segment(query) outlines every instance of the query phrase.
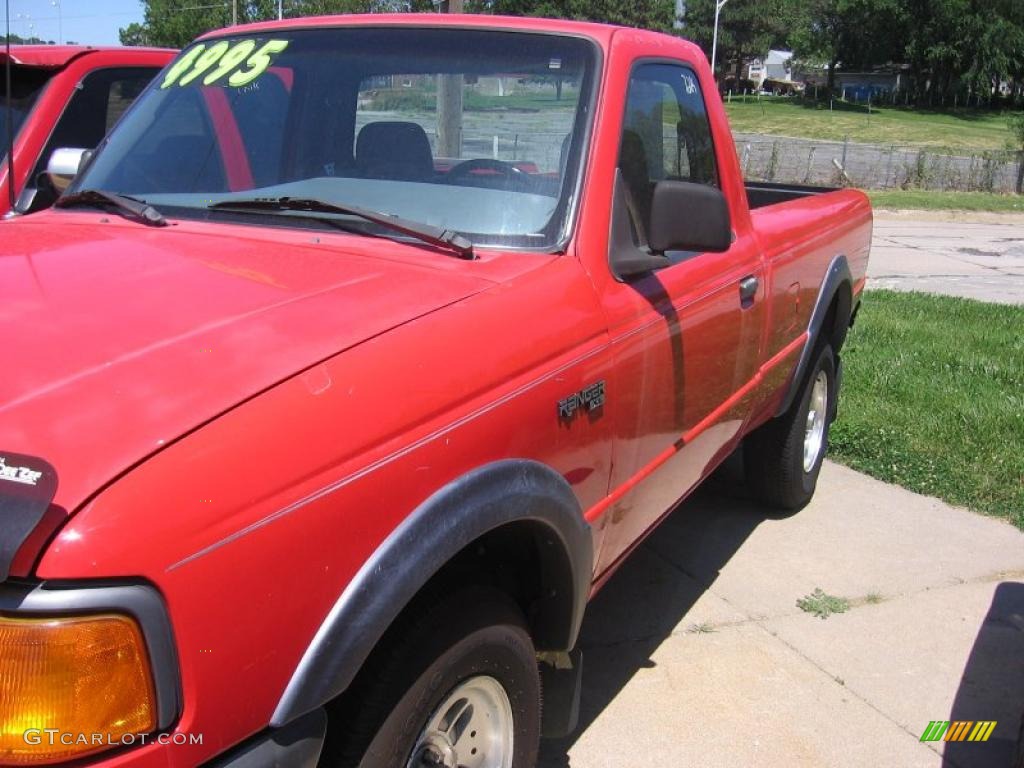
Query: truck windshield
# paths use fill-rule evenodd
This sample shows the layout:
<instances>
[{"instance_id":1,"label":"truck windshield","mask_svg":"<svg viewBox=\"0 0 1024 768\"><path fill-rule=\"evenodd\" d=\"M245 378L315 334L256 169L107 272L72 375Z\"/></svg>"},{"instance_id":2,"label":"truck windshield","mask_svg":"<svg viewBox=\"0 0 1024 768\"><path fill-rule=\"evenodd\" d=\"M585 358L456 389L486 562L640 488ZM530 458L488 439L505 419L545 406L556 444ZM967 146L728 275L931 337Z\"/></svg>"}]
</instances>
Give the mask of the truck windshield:
<instances>
[{"instance_id":1,"label":"truck windshield","mask_svg":"<svg viewBox=\"0 0 1024 768\"><path fill-rule=\"evenodd\" d=\"M212 39L190 46L158 77L108 139L75 188L101 190L139 198L173 216L298 225L299 220L283 211L230 211L216 204L236 200L299 198L364 208L460 233L475 243L549 249L562 239L575 199L594 76L595 47L585 40L567 36L444 28L351 27L272 31Z\"/></svg>"},{"instance_id":2,"label":"truck windshield","mask_svg":"<svg viewBox=\"0 0 1024 768\"><path fill-rule=\"evenodd\" d=\"M0 66L0 92L4 95L0 105L0 162L6 160L8 141L8 124L15 140L21 127L54 71L35 67L11 66L11 109L8 115L6 79Z\"/></svg>"}]
</instances>

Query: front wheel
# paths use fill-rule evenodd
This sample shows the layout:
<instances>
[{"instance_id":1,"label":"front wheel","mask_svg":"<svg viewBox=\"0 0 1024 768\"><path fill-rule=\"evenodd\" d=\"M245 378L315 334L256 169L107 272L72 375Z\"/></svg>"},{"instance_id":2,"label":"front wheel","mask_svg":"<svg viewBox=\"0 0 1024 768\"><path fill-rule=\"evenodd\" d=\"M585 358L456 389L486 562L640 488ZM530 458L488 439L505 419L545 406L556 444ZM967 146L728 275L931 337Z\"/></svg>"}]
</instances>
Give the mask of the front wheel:
<instances>
[{"instance_id":1,"label":"front wheel","mask_svg":"<svg viewBox=\"0 0 1024 768\"><path fill-rule=\"evenodd\" d=\"M399 630L400 634L376 655L348 706L329 712L329 742L321 766L372 768L530 768L536 761L540 732L540 681L535 652L519 607L497 590L469 588L435 603Z\"/></svg>"},{"instance_id":2,"label":"front wheel","mask_svg":"<svg viewBox=\"0 0 1024 768\"><path fill-rule=\"evenodd\" d=\"M835 401L837 395L835 359L831 346L822 343L816 350L811 365L795 400L787 412L763 425L748 436L744 444L744 461L747 484L758 500L777 508L792 510L803 506L812 498L826 450L831 417L836 412Z\"/></svg>"}]
</instances>

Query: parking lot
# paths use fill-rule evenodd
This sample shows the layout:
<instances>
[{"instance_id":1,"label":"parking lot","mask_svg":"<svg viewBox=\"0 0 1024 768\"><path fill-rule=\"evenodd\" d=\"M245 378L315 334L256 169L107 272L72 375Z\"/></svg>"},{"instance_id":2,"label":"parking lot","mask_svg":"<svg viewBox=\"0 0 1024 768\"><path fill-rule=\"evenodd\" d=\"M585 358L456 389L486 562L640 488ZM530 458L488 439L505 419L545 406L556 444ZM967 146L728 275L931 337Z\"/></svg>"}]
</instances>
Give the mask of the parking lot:
<instances>
[{"instance_id":1,"label":"parking lot","mask_svg":"<svg viewBox=\"0 0 1024 768\"><path fill-rule=\"evenodd\" d=\"M876 216L869 271L869 287L925 291L1001 303L1024 304L1024 216L1011 214L958 213L949 211L925 212L895 212L879 211Z\"/></svg>"},{"instance_id":2,"label":"parking lot","mask_svg":"<svg viewBox=\"0 0 1024 768\"><path fill-rule=\"evenodd\" d=\"M775 518L745 499L730 466L657 529L590 605L582 634L585 664L581 727L575 738L546 744L541 765L606 768L628 765L719 766L943 766L943 745L950 766L1009 766L1024 703L1024 534L1011 526L868 478L837 464L826 463L812 504L792 517ZM996 720L998 724L988 743L926 744L918 740L931 720ZM817 588L851 599L850 611L821 620L796 608L796 601Z\"/></svg>"}]
</instances>

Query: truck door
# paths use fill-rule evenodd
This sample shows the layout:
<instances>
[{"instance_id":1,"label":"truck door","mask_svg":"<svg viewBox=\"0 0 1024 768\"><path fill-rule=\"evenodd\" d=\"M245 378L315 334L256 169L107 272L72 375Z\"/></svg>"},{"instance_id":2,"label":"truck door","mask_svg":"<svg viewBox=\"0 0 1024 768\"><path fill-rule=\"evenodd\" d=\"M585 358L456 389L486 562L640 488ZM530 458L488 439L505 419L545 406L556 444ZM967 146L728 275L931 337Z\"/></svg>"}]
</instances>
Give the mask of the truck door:
<instances>
[{"instance_id":1,"label":"truck door","mask_svg":"<svg viewBox=\"0 0 1024 768\"><path fill-rule=\"evenodd\" d=\"M60 192L46 181L39 183L56 148L67 147L92 149L97 147L116 122L159 71L159 67L124 66L120 67L99 67L88 72L74 87L42 150L36 159L27 187L33 187L25 212L34 212L51 206Z\"/></svg>"},{"instance_id":2,"label":"truck door","mask_svg":"<svg viewBox=\"0 0 1024 768\"><path fill-rule=\"evenodd\" d=\"M612 564L683 495L691 489L732 445L746 413L740 392L758 370L764 288L762 260L752 237L739 237L725 253L669 252L669 267L609 284L603 296L618 371L608 398L615 398L616 429L610 507L601 519L606 528L599 569ZM621 136L616 195L625 195L634 243L644 247L654 185L660 180L679 180L720 186L719 169L698 77L689 66L662 62L638 63L630 76Z\"/></svg>"}]
</instances>

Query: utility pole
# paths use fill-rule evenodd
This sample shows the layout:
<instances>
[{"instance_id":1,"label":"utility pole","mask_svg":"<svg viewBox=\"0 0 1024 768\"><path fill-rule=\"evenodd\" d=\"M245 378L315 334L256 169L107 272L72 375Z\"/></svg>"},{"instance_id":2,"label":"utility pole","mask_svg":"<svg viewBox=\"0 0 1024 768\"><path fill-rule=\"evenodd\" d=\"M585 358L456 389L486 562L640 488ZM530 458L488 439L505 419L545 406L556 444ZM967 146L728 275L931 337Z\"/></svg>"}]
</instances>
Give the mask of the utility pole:
<instances>
[{"instance_id":1,"label":"utility pole","mask_svg":"<svg viewBox=\"0 0 1024 768\"><path fill-rule=\"evenodd\" d=\"M10 211L14 212L17 200L15 182L14 153L14 142L12 90L11 43L11 23L10 0L5 1L5 22L6 30L5 51L6 55L4 64L6 92L5 96L6 126L6 141L7 165L6 170Z\"/></svg>"},{"instance_id":2,"label":"utility pole","mask_svg":"<svg viewBox=\"0 0 1024 768\"><path fill-rule=\"evenodd\" d=\"M717 50L717 44L719 21L720 12L722 8L729 0L716 0L716 4L714 21L713 44L711 62L710 61L713 77L717 79L715 72L715 66Z\"/></svg>"},{"instance_id":3,"label":"utility pole","mask_svg":"<svg viewBox=\"0 0 1024 768\"><path fill-rule=\"evenodd\" d=\"M278 0L277 6L278 14L278 20L283 20L283 0Z\"/></svg>"},{"instance_id":4,"label":"utility pole","mask_svg":"<svg viewBox=\"0 0 1024 768\"><path fill-rule=\"evenodd\" d=\"M55 7L57 11L58 27L58 44L63 45L62 22L62 17L61 0L51 0L51 6Z\"/></svg>"},{"instance_id":5,"label":"utility pole","mask_svg":"<svg viewBox=\"0 0 1024 768\"><path fill-rule=\"evenodd\" d=\"M438 76L437 99L437 142L436 153L438 157L457 158L461 156L462 144L463 80L462 74L446 74ZM462 13L464 8L463 0L434 0L440 13Z\"/></svg>"},{"instance_id":6,"label":"utility pole","mask_svg":"<svg viewBox=\"0 0 1024 768\"><path fill-rule=\"evenodd\" d=\"M237 11L237 0L232 0L232 26L236 26L238 22Z\"/></svg>"}]
</instances>

